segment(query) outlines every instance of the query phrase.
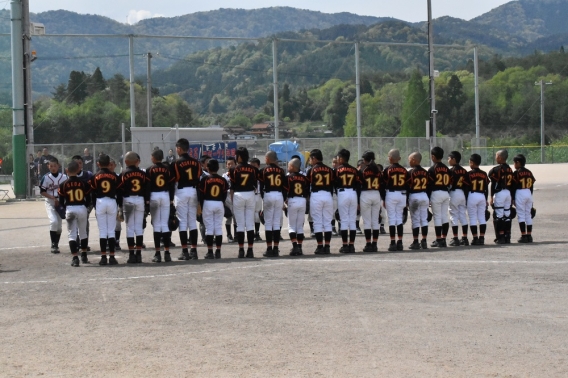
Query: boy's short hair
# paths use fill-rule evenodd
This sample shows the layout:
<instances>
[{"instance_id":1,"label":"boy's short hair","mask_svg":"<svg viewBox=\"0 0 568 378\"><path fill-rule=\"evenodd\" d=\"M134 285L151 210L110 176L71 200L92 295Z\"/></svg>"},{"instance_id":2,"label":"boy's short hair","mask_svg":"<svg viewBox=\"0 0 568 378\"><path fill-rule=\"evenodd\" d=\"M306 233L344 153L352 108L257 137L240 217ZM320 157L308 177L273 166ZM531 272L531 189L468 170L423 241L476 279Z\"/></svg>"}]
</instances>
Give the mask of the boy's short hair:
<instances>
[{"instance_id":1,"label":"boy's short hair","mask_svg":"<svg viewBox=\"0 0 568 378\"><path fill-rule=\"evenodd\" d=\"M237 162L239 157L240 157L242 162L245 163L249 161L249 153L247 148L245 147L238 147L236 151L236 156Z\"/></svg>"},{"instance_id":2,"label":"boy's short hair","mask_svg":"<svg viewBox=\"0 0 568 378\"><path fill-rule=\"evenodd\" d=\"M156 160L161 161L163 160L163 155L164 155L162 150L158 148L159 149L155 149L152 153L151 156L155 158Z\"/></svg>"},{"instance_id":3,"label":"boy's short hair","mask_svg":"<svg viewBox=\"0 0 568 378\"><path fill-rule=\"evenodd\" d=\"M226 162L231 161L235 161L236 163L236 161L235 157L230 156L225 158Z\"/></svg>"},{"instance_id":4,"label":"boy's short hair","mask_svg":"<svg viewBox=\"0 0 568 378\"><path fill-rule=\"evenodd\" d=\"M481 163L481 156L478 154L472 154L470 157L470 161L474 163L474 164L479 166Z\"/></svg>"},{"instance_id":5,"label":"boy's short hair","mask_svg":"<svg viewBox=\"0 0 568 378\"><path fill-rule=\"evenodd\" d=\"M59 162L57 158L52 156L49 160L50 164L51 163L59 164Z\"/></svg>"},{"instance_id":6,"label":"boy's short hair","mask_svg":"<svg viewBox=\"0 0 568 378\"><path fill-rule=\"evenodd\" d=\"M83 161L83 160L82 156L78 155L75 155L70 159L74 160L78 160Z\"/></svg>"},{"instance_id":7,"label":"boy's short hair","mask_svg":"<svg viewBox=\"0 0 568 378\"><path fill-rule=\"evenodd\" d=\"M207 167L210 173L211 172L217 172L219 169L219 162L215 159L209 159L209 160L207 163Z\"/></svg>"},{"instance_id":8,"label":"boy's short hair","mask_svg":"<svg viewBox=\"0 0 568 378\"><path fill-rule=\"evenodd\" d=\"M444 154L444 150L440 147L436 146L437 147L432 148L431 153L432 156L439 160L443 159Z\"/></svg>"},{"instance_id":9,"label":"boy's short hair","mask_svg":"<svg viewBox=\"0 0 568 378\"><path fill-rule=\"evenodd\" d=\"M73 158L69 164L68 163L67 170L69 174L75 174L79 172L79 166L78 162L74 159Z\"/></svg>"},{"instance_id":10,"label":"boy's short hair","mask_svg":"<svg viewBox=\"0 0 568 378\"><path fill-rule=\"evenodd\" d=\"M337 154L337 156L341 158L345 161L348 162L350 158L350 151L349 151L345 149L341 149Z\"/></svg>"},{"instance_id":11,"label":"boy's short hair","mask_svg":"<svg viewBox=\"0 0 568 378\"><path fill-rule=\"evenodd\" d=\"M256 164L260 165L260 160L257 158L251 158L249 161L250 164Z\"/></svg>"},{"instance_id":12,"label":"boy's short hair","mask_svg":"<svg viewBox=\"0 0 568 378\"><path fill-rule=\"evenodd\" d=\"M375 153L372 151L368 151L370 150L363 152L362 159L364 159L366 161L370 161L375 160Z\"/></svg>"},{"instance_id":13,"label":"boy's short hair","mask_svg":"<svg viewBox=\"0 0 568 378\"><path fill-rule=\"evenodd\" d=\"M454 158L458 164L460 163L461 159L461 153L457 151L451 151L448 156L451 158Z\"/></svg>"},{"instance_id":14,"label":"boy's short hair","mask_svg":"<svg viewBox=\"0 0 568 378\"><path fill-rule=\"evenodd\" d=\"M524 167L526 163L526 157L522 154L517 154L513 159L514 162L518 162Z\"/></svg>"},{"instance_id":15,"label":"boy's short hair","mask_svg":"<svg viewBox=\"0 0 568 378\"><path fill-rule=\"evenodd\" d=\"M201 161L199 162L203 164L205 163L212 158L210 157L212 156L206 155L202 155L199 160Z\"/></svg>"},{"instance_id":16,"label":"boy's short hair","mask_svg":"<svg viewBox=\"0 0 568 378\"><path fill-rule=\"evenodd\" d=\"M508 151L507 149L503 149L498 151L497 150L497 155L498 155L505 160L509 159L508 158Z\"/></svg>"},{"instance_id":17,"label":"boy's short hair","mask_svg":"<svg viewBox=\"0 0 568 378\"><path fill-rule=\"evenodd\" d=\"M109 156L105 154L100 154L98 158L98 162L101 167L107 167L110 163L110 158Z\"/></svg>"},{"instance_id":18,"label":"boy's short hair","mask_svg":"<svg viewBox=\"0 0 568 378\"><path fill-rule=\"evenodd\" d=\"M176 143L176 147L179 147L182 151L186 152L190 149L189 148L190 145L188 140L184 138L180 138Z\"/></svg>"},{"instance_id":19,"label":"boy's short hair","mask_svg":"<svg viewBox=\"0 0 568 378\"><path fill-rule=\"evenodd\" d=\"M320 149L314 149L310 151L310 155L309 156L316 159L320 161L323 161L323 155Z\"/></svg>"}]
</instances>

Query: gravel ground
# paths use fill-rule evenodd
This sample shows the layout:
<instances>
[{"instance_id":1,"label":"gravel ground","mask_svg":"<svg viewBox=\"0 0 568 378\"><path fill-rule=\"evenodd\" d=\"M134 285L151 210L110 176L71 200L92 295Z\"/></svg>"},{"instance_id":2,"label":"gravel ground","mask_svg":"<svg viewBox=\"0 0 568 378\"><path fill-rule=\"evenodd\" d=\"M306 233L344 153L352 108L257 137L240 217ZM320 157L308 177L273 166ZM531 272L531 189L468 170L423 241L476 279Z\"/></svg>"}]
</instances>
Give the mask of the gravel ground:
<instances>
[{"instance_id":1,"label":"gravel ground","mask_svg":"<svg viewBox=\"0 0 568 378\"><path fill-rule=\"evenodd\" d=\"M531 166L538 181L535 204L538 210L533 245L463 247L417 252L339 255L340 238L332 239L332 256L314 256L315 240L308 239L305 248L307 257L270 259L260 258L265 245L255 245L256 259L237 259L237 246L224 244L222 260L152 264L150 248L144 254L145 264L125 265L126 255L118 252L119 266L98 267L96 250L89 255L93 263L72 269L67 246L60 255L50 255L44 202L13 202L0 204L0 325L2 332L0 347L0 376L101 376L155 377L160 376L295 376L517 377L559 377L568 375L566 357L568 349L567 286L566 182L568 165ZM380 251L387 251L387 237L379 240ZM361 251L365 240L358 236L357 249ZM151 230L146 231L146 241L151 248ZM96 235L96 221L91 217L92 233ZM283 241L282 250L289 250L289 240ZM515 220L514 237L520 234ZM198 247L201 258L206 248ZM405 235L405 247L411 236Z\"/></svg>"}]
</instances>

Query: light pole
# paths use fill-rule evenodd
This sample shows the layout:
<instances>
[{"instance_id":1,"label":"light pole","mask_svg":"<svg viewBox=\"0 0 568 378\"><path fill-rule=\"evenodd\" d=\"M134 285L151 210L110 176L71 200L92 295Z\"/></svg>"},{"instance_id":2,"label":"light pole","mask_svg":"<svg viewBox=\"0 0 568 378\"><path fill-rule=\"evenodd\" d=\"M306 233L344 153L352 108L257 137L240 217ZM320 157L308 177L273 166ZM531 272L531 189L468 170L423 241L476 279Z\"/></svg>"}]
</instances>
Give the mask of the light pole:
<instances>
[{"instance_id":1,"label":"light pole","mask_svg":"<svg viewBox=\"0 0 568 378\"><path fill-rule=\"evenodd\" d=\"M545 85L552 85L552 82L544 82L544 79L539 81L534 84L540 86L541 108L541 164L545 163L545 131L544 133L545 125L545 92L544 94Z\"/></svg>"}]
</instances>

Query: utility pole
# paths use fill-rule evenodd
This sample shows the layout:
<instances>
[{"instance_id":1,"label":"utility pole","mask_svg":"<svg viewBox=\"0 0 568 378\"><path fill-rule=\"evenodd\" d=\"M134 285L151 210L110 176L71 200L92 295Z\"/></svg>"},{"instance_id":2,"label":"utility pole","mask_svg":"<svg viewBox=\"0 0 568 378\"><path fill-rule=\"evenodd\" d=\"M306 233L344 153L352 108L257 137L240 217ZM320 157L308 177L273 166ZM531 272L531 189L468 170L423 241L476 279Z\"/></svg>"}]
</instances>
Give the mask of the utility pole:
<instances>
[{"instance_id":1,"label":"utility pole","mask_svg":"<svg viewBox=\"0 0 568 378\"><path fill-rule=\"evenodd\" d=\"M541 145L541 164L544 164L545 160L545 85L552 85L552 82L545 83L544 80L540 80L540 81L534 84L540 86L541 108Z\"/></svg>"},{"instance_id":2,"label":"utility pole","mask_svg":"<svg viewBox=\"0 0 568 378\"><path fill-rule=\"evenodd\" d=\"M475 88L475 111L476 133L476 147L480 147L480 114L479 91L479 64L478 51L476 46L474 49L474 66Z\"/></svg>"},{"instance_id":3,"label":"utility pole","mask_svg":"<svg viewBox=\"0 0 568 378\"><path fill-rule=\"evenodd\" d=\"M148 118L147 123L147 127L152 127L152 96L151 89L152 91L151 69L151 63L152 55L149 51L147 54L147 116Z\"/></svg>"},{"instance_id":4,"label":"utility pole","mask_svg":"<svg viewBox=\"0 0 568 378\"><path fill-rule=\"evenodd\" d=\"M11 3L11 47L12 69L12 103L13 125L13 136L12 140L13 160L14 193L17 198L25 198L26 194L27 171L26 162L26 145L24 95L25 82L24 79L24 54L23 31L23 14L24 6L22 0L12 0ZM29 0L23 0L27 3Z\"/></svg>"},{"instance_id":5,"label":"utility pole","mask_svg":"<svg viewBox=\"0 0 568 378\"><path fill-rule=\"evenodd\" d=\"M432 11L431 0L427 0L428 14L428 41L429 63L429 72L430 94L430 110L431 146L434 146L436 143L436 116L437 112L436 108L435 89L435 82L434 59L433 36Z\"/></svg>"},{"instance_id":6,"label":"utility pole","mask_svg":"<svg viewBox=\"0 0 568 378\"><path fill-rule=\"evenodd\" d=\"M277 65L278 67L277 60L277 40L273 39L272 43L273 51L273 75L274 97L274 132L275 142L279 141L279 112L278 89L278 80Z\"/></svg>"},{"instance_id":7,"label":"utility pole","mask_svg":"<svg viewBox=\"0 0 568 378\"><path fill-rule=\"evenodd\" d=\"M135 91L134 56L134 36L129 34L129 63L130 73L129 77L130 85L130 105L131 125L131 129L136 126L135 119Z\"/></svg>"},{"instance_id":8,"label":"utility pole","mask_svg":"<svg viewBox=\"0 0 568 378\"><path fill-rule=\"evenodd\" d=\"M358 41L355 44L355 55L356 77L356 106L357 128L357 132L358 160L362 156L361 145L361 139L362 135L361 128L361 105L360 72L360 53L359 49L360 45Z\"/></svg>"},{"instance_id":9,"label":"utility pole","mask_svg":"<svg viewBox=\"0 0 568 378\"><path fill-rule=\"evenodd\" d=\"M26 157L30 154L34 155L34 139L33 116L32 76L31 67L31 63L35 60L35 56L32 56L31 45L32 32L29 14L29 0L24 0L22 3L22 16L23 38L24 60L24 107L25 111L24 116L24 122L26 127L27 149ZM32 192L31 178L29 170L26 170L26 182L27 192L30 196Z\"/></svg>"}]
</instances>

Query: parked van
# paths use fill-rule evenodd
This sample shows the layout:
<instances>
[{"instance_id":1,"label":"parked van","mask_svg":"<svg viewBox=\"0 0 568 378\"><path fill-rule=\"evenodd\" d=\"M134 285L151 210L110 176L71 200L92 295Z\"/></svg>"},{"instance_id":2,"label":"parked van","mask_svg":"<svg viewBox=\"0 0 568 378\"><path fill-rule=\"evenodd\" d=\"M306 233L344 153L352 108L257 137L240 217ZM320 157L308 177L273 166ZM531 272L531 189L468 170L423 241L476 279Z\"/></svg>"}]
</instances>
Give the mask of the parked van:
<instances>
[{"instance_id":1,"label":"parked van","mask_svg":"<svg viewBox=\"0 0 568 378\"><path fill-rule=\"evenodd\" d=\"M257 138L256 136L250 135L239 135L235 138L238 140L256 140Z\"/></svg>"}]
</instances>

